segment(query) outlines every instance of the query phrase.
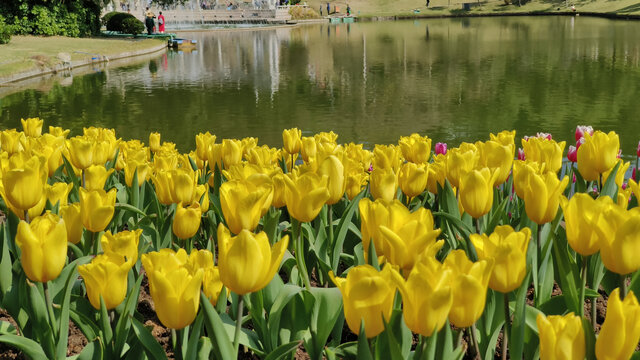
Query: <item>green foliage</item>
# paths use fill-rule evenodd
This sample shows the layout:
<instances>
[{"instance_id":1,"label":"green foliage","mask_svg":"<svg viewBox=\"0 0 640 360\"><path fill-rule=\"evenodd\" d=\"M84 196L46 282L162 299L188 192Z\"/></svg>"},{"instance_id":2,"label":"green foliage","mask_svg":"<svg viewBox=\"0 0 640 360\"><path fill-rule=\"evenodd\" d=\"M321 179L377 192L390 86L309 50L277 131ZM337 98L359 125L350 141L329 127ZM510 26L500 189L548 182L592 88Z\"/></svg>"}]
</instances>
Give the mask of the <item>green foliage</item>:
<instances>
[{"instance_id":1,"label":"green foliage","mask_svg":"<svg viewBox=\"0 0 640 360\"><path fill-rule=\"evenodd\" d=\"M101 20L101 24L105 26L106 26L108 22L111 18L113 16L116 14L120 13L116 11L112 11L104 15Z\"/></svg>"},{"instance_id":2,"label":"green foliage","mask_svg":"<svg viewBox=\"0 0 640 360\"><path fill-rule=\"evenodd\" d=\"M117 12L109 17L109 19L107 19L106 28L109 31L116 31L126 33L132 33L125 31L125 20L129 19L133 19L140 23L142 27L142 29L140 32L144 30L144 25L132 15L128 13ZM131 27L132 22L128 21L127 22Z\"/></svg>"},{"instance_id":3,"label":"green foliage","mask_svg":"<svg viewBox=\"0 0 640 360\"><path fill-rule=\"evenodd\" d=\"M144 32L145 28L144 24L139 20L136 18L132 16L123 20L122 25L122 31L123 33L136 35Z\"/></svg>"},{"instance_id":4,"label":"green foliage","mask_svg":"<svg viewBox=\"0 0 640 360\"><path fill-rule=\"evenodd\" d=\"M60 2L29 0L18 0L14 1L0 2L0 12L6 17L6 21L12 28L16 34L26 34L50 36L58 35L75 37L92 35L99 33L100 23L101 0L75 0Z\"/></svg>"},{"instance_id":5,"label":"green foliage","mask_svg":"<svg viewBox=\"0 0 640 360\"><path fill-rule=\"evenodd\" d=\"M8 44L14 31L12 25L10 25L6 24L4 17L0 16L0 44Z\"/></svg>"}]
</instances>

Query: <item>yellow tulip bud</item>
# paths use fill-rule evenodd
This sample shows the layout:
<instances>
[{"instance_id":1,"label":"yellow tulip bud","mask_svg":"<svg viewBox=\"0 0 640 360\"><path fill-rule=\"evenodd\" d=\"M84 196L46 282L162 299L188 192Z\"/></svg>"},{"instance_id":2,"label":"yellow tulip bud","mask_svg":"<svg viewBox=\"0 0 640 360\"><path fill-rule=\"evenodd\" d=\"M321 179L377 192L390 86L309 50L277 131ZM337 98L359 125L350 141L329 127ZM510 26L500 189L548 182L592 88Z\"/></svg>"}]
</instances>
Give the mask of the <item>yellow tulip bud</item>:
<instances>
[{"instance_id":1,"label":"yellow tulip bud","mask_svg":"<svg viewBox=\"0 0 640 360\"><path fill-rule=\"evenodd\" d=\"M29 118L27 119L21 119L21 121L25 135L31 137L37 137L41 136L42 132L43 123L44 121L38 118Z\"/></svg>"},{"instance_id":2,"label":"yellow tulip bud","mask_svg":"<svg viewBox=\"0 0 640 360\"><path fill-rule=\"evenodd\" d=\"M328 180L329 199L325 202L330 205L337 203L341 200L346 190L345 170L341 161L335 155L329 155L323 160L318 169L318 174L322 176L327 176Z\"/></svg>"},{"instance_id":3,"label":"yellow tulip bud","mask_svg":"<svg viewBox=\"0 0 640 360\"><path fill-rule=\"evenodd\" d=\"M222 139L222 155L223 167L227 168L233 165L241 163L242 157L242 144L240 140L234 139Z\"/></svg>"},{"instance_id":4,"label":"yellow tulip bud","mask_svg":"<svg viewBox=\"0 0 640 360\"><path fill-rule=\"evenodd\" d=\"M133 178L137 170L137 179L139 188L151 175L151 168L148 162L139 162L134 160L132 161L127 161L124 168L125 180L126 184L130 187L133 186Z\"/></svg>"},{"instance_id":5,"label":"yellow tulip bud","mask_svg":"<svg viewBox=\"0 0 640 360\"><path fill-rule=\"evenodd\" d=\"M432 140L426 136L423 137L416 133L414 133L407 137L400 137L399 144L403 157L408 161L417 164L424 164L428 162L431 154L431 150Z\"/></svg>"},{"instance_id":6,"label":"yellow tulip bud","mask_svg":"<svg viewBox=\"0 0 640 360\"><path fill-rule=\"evenodd\" d=\"M142 264L148 276L151 296L154 302L158 317L164 326L175 329L181 329L192 323L195 318L199 308L200 294L204 271L199 268L193 272L189 270L193 267L187 266L187 253L181 248L177 253L169 249L164 249L160 251L141 255Z\"/></svg>"},{"instance_id":7,"label":"yellow tulip bud","mask_svg":"<svg viewBox=\"0 0 640 360\"><path fill-rule=\"evenodd\" d=\"M65 137L69 134L70 130L66 130L61 127L49 126L49 134L54 135L52 136L67 138Z\"/></svg>"},{"instance_id":8,"label":"yellow tulip bud","mask_svg":"<svg viewBox=\"0 0 640 360\"><path fill-rule=\"evenodd\" d=\"M283 257L288 245L289 237L286 235L271 247L265 232L254 234L247 230L242 230L236 237L231 237L227 228L221 223L218 228L218 236L219 252L218 267L222 283L233 292L240 295L258 291L265 287L272 280L279 268Z\"/></svg>"},{"instance_id":9,"label":"yellow tulip bud","mask_svg":"<svg viewBox=\"0 0 640 360\"><path fill-rule=\"evenodd\" d=\"M560 204L563 210L565 223L567 241L573 250L584 256L592 255L599 251L600 241L598 233L595 229L600 222L600 218L606 206L610 205L611 201L609 197L601 197L595 200L589 195L584 193L575 193L570 200L563 196L560 199Z\"/></svg>"},{"instance_id":10,"label":"yellow tulip bud","mask_svg":"<svg viewBox=\"0 0 640 360\"><path fill-rule=\"evenodd\" d=\"M212 144L216 142L216 136L211 134L207 131L206 133L200 133L195 137L196 141L196 154L199 159L203 161L207 161L209 150Z\"/></svg>"},{"instance_id":11,"label":"yellow tulip bud","mask_svg":"<svg viewBox=\"0 0 640 360\"><path fill-rule=\"evenodd\" d=\"M69 160L73 166L79 169L85 169L94 164L93 160L94 152L94 141L83 137L78 136L67 140L67 148L69 152Z\"/></svg>"},{"instance_id":12,"label":"yellow tulip bud","mask_svg":"<svg viewBox=\"0 0 640 360\"><path fill-rule=\"evenodd\" d=\"M490 211L493 204L493 193L494 185L499 173L494 170L493 171L488 168L484 168L480 170L472 170L463 175L460 182L459 197L461 203L465 211L475 219L479 218L486 214Z\"/></svg>"},{"instance_id":13,"label":"yellow tulip bud","mask_svg":"<svg viewBox=\"0 0 640 360\"><path fill-rule=\"evenodd\" d=\"M151 132L149 136L149 146L151 151L155 153L156 152L160 149L161 141L161 134L157 132Z\"/></svg>"},{"instance_id":14,"label":"yellow tulip bud","mask_svg":"<svg viewBox=\"0 0 640 360\"><path fill-rule=\"evenodd\" d=\"M345 187L347 198L352 201L362 190L367 183L368 178L368 174L363 171L359 171L357 172L347 172L346 183L346 187Z\"/></svg>"},{"instance_id":15,"label":"yellow tulip bud","mask_svg":"<svg viewBox=\"0 0 640 360\"><path fill-rule=\"evenodd\" d=\"M84 170L84 174L85 180L84 187L88 190L99 190L104 189L105 183L108 178L114 171L114 169L107 170L105 166L101 165L92 165Z\"/></svg>"},{"instance_id":16,"label":"yellow tulip bud","mask_svg":"<svg viewBox=\"0 0 640 360\"><path fill-rule=\"evenodd\" d=\"M109 230L104 233L101 239L102 248L105 253L112 252L124 257L127 261L131 260L135 263L138 258L138 252L139 238L143 231L142 229L138 229L131 231L127 230L112 234Z\"/></svg>"},{"instance_id":17,"label":"yellow tulip bud","mask_svg":"<svg viewBox=\"0 0 640 360\"><path fill-rule=\"evenodd\" d=\"M427 247L434 244L441 231L440 229L433 229L434 225L433 218L431 212L424 208L420 208L416 211L412 213L408 213L408 209L405 208L401 210L397 207L391 207L391 212L390 217L397 221L391 221L388 226L380 225L379 230L382 235L384 254L386 258L391 264L399 266L406 274L412 269L417 258ZM404 214L393 214L394 210Z\"/></svg>"},{"instance_id":18,"label":"yellow tulip bud","mask_svg":"<svg viewBox=\"0 0 640 360\"><path fill-rule=\"evenodd\" d=\"M371 240L373 240L375 249L378 256L384 255L384 248L385 248L383 236L380 230L381 225L390 228L397 228L394 225L402 219L402 221L410 216L410 212L400 201L396 200L389 202L379 199L374 202L367 198L362 198L358 204L361 221L361 235L365 257L367 259Z\"/></svg>"},{"instance_id":19,"label":"yellow tulip bud","mask_svg":"<svg viewBox=\"0 0 640 360\"><path fill-rule=\"evenodd\" d=\"M529 173L534 173L540 175L545 174L545 164L541 164L533 161L527 160L515 160L513 166L513 183L514 189L518 197L524 199L525 188L528 186L527 180L528 182Z\"/></svg>"},{"instance_id":20,"label":"yellow tulip bud","mask_svg":"<svg viewBox=\"0 0 640 360\"><path fill-rule=\"evenodd\" d=\"M446 166L447 178L453 187L459 188L462 177L468 172L475 168L479 160L479 154L475 145L467 143L462 143L459 148L454 148L447 151L446 158Z\"/></svg>"},{"instance_id":21,"label":"yellow tulip bud","mask_svg":"<svg viewBox=\"0 0 640 360\"><path fill-rule=\"evenodd\" d=\"M127 286L128 272L133 266L136 260L131 259L125 260L121 255L111 252L107 252L97 256L88 264L78 266L78 272L83 279L87 290L87 296L92 306L96 309L101 309L100 298L101 296L107 310L115 309L125 298L127 293Z\"/></svg>"},{"instance_id":22,"label":"yellow tulip bud","mask_svg":"<svg viewBox=\"0 0 640 360\"><path fill-rule=\"evenodd\" d=\"M315 158L317 153L317 148L316 141L314 137L301 137L301 154L304 162L309 162Z\"/></svg>"},{"instance_id":23,"label":"yellow tulip bud","mask_svg":"<svg viewBox=\"0 0 640 360\"><path fill-rule=\"evenodd\" d=\"M504 145L496 141L488 141L486 142L477 142L476 144L479 154L479 163L480 167L486 167L491 169L495 169L498 173L495 184L497 186L503 184L509 176L511 172L514 159L513 148L514 150L516 146Z\"/></svg>"},{"instance_id":24,"label":"yellow tulip bud","mask_svg":"<svg viewBox=\"0 0 640 360\"><path fill-rule=\"evenodd\" d=\"M239 234L244 229L252 231L256 228L264 210L268 209L273 199L273 185L270 178L266 175L257 174L252 177L253 180L234 180L223 183L220 187L220 200L222 211L229 229L235 234Z\"/></svg>"},{"instance_id":25,"label":"yellow tulip bud","mask_svg":"<svg viewBox=\"0 0 640 360\"><path fill-rule=\"evenodd\" d=\"M562 166L563 153L566 143L563 141L559 143L554 140L543 137L530 137L530 138L522 140L522 147L523 147L526 159L543 164L544 162L546 171L557 173Z\"/></svg>"},{"instance_id":26,"label":"yellow tulip bud","mask_svg":"<svg viewBox=\"0 0 640 360\"><path fill-rule=\"evenodd\" d=\"M48 211L43 215L35 218L29 223L21 220L18 226L15 241L21 252L20 262L25 273L30 280L40 282L45 282L56 279L62 270L65 264L67 256L67 234L64 222L59 216Z\"/></svg>"},{"instance_id":27,"label":"yellow tulip bud","mask_svg":"<svg viewBox=\"0 0 640 360\"><path fill-rule=\"evenodd\" d=\"M452 250L444 261L444 265L453 272L453 280L452 284L453 296L453 302L452 307L449 313L449 319L451 323L460 328L468 327L474 324L482 314L485 306L488 283L493 269L493 259L481 260L474 263L469 260L463 250Z\"/></svg>"},{"instance_id":28,"label":"yellow tulip bud","mask_svg":"<svg viewBox=\"0 0 640 360\"><path fill-rule=\"evenodd\" d=\"M204 269L203 290L205 295L213 305L216 305L223 286L220 276L219 268L215 266Z\"/></svg>"},{"instance_id":29,"label":"yellow tulip bud","mask_svg":"<svg viewBox=\"0 0 640 360\"><path fill-rule=\"evenodd\" d=\"M531 232L529 228L525 227L517 232L509 225L497 226L492 234L488 236L485 234L471 234L470 239L474 246L480 260L489 259L493 259L494 263L494 268L489 281L489 287L494 290L504 293L508 293L514 290L520 286L526 274L526 258L528 245L531 237Z\"/></svg>"},{"instance_id":30,"label":"yellow tulip bud","mask_svg":"<svg viewBox=\"0 0 640 360\"><path fill-rule=\"evenodd\" d=\"M599 240L600 254L602 262L607 269L618 274L625 275L634 272L640 268L640 258L636 257L636 252L640 247L640 208L634 208L628 211L615 203L609 197L609 200L604 200L603 212L595 227Z\"/></svg>"},{"instance_id":31,"label":"yellow tulip bud","mask_svg":"<svg viewBox=\"0 0 640 360\"><path fill-rule=\"evenodd\" d=\"M398 179L392 168L375 168L375 166L370 175L370 190L371 194L374 199L382 199L387 201L391 201L396 198L396 196L398 185Z\"/></svg>"},{"instance_id":32,"label":"yellow tulip bud","mask_svg":"<svg viewBox=\"0 0 640 360\"><path fill-rule=\"evenodd\" d=\"M392 278L392 269L387 264L380 273L370 265L360 265L351 269L348 273L346 279L337 277L330 270L329 275L334 284L338 287L343 297L344 313L347 324L351 331L356 334L360 333L361 322L364 321L364 331L367 338L372 338L380 334L384 329L383 317L387 323L391 316L396 289L396 285Z\"/></svg>"},{"instance_id":33,"label":"yellow tulip bud","mask_svg":"<svg viewBox=\"0 0 640 360\"><path fill-rule=\"evenodd\" d=\"M586 354L585 341L585 336L580 317L570 313L563 316L558 315L546 316L541 313L537 316L536 322L538 327L540 342L540 360L583 360Z\"/></svg>"},{"instance_id":34,"label":"yellow tulip bud","mask_svg":"<svg viewBox=\"0 0 640 360\"><path fill-rule=\"evenodd\" d=\"M295 172L286 174L284 177L285 188L284 197L288 212L292 217L301 222L310 222L316 217L330 196L330 193L327 187L328 180L327 176L323 176L310 172L298 176Z\"/></svg>"},{"instance_id":35,"label":"yellow tulip bud","mask_svg":"<svg viewBox=\"0 0 640 360\"><path fill-rule=\"evenodd\" d=\"M555 218L559 204L560 198L569 181L568 175L561 180L558 179L555 172L547 172L541 175L529 171L526 175L526 186L524 186L524 192L525 210L527 215L531 220L540 225L550 222Z\"/></svg>"},{"instance_id":36,"label":"yellow tulip bud","mask_svg":"<svg viewBox=\"0 0 640 360\"><path fill-rule=\"evenodd\" d=\"M285 195L286 187L284 178L285 176L280 172L272 176L272 179L274 187L273 197L272 204L275 208L280 208L286 205L285 198L284 193Z\"/></svg>"},{"instance_id":37,"label":"yellow tulip bud","mask_svg":"<svg viewBox=\"0 0 640 360\"><path fill-rule=\"evenodd\" d=\"M507 146L511 149L511 153L510 157L513 159L515 155L515 140L516 130L509 131L505 130L495 135L492 132L490 135L490 139L502 145Z\"/></svg>"},{"instance_id":38,"label":"yellow tulip bud","mask_svg":"<svg viewBox=\"0 0 640 360\"><path fill-rule=\"evenodd\" d=\"M393 279L402 295L404 321L412 332L425 336L430 336L441 329L445 324L453 302L451 283L452 283L452 271L446 268L434 258L429 257L416 264L406 280L394 270Z\"/></svg>"},{"instance_id":39,"label":"yellow tulip bud","mask_svg":"<svg viewBox=\"0 0 640 360\"><path fill-rule=\"evenodd\" d=\"M88 230L94 232L99 232L105 229L108 225L113 217L115 209L115 204L117 192L115 188L107 192L101 189L99 190L87 190L81 187L80 192L80 206L83 226Z\"/></svg>"},{"instance_id":40,"label":"yellow tulip bud","mask_svg":"<svg viewBox=\"0 0 640 360\"><path fill-rule=\"evenodd\" d=\"M446 176L447 176L446 163L447 163L446 156L447 155L439 154L434 157L434 161L428 165L428 170L427 187L428 191L434 194L438 194L438 185L443 188L444 188Z\"/></svg>"},{"instance_id":41,"label":"yellow tulip bud","mask_svg":"<svg viewBox=\"0 0 640 360\"><path fill-rule=\"evenodd\" d=\"M398 175L398 182L402 191L407 197L412 198L421 194L425 189L427 185L429 172L427 165L408 162L403 164Z\"/></svg>"},{"instance_id":42,"label":"yellow tulip bud","mask_svg":"<svg viewBox=\"0 0 640 360\"><path fill-rule=\"evenodd\" d=\"M23 151L22 141L25 137L24 133L18 131L14 129L5 130L0 133L0 139L1 149L6 152L10 155Z\"/></svg>"},{"instance_id":43,"label":"yellow tulip bud","mask_svg":"<svg viewBox=\"0 0 640 360\"><path fill-rule=\"evenodd\" d=\"M630 359L640 339L640 306L633 291L629 291L624 300L620 299L618 287L611 292L608 300L605 320L598 335L595 348L596 356L599 360Z\"/></svg>"},{"instance_id":44,"label":"yellow tulip bud","mask_svg":"<svg viewBox=\"0 0 640 360\"><path fill-rule=\"evenodd\" d=\"M54 206L58 203L61 206L67 205L68 201L68 196L71 191L73 187L73 183L65 183L59 182L52 185L45 184L45 192L47 200Z\"/></svg>"},{"instance_id":45,"label":"yellow tulip bud","mask_svg":"<svg viewBox=\"0 0 640 360\"><path fill-rule=\"evenodd\" d=\"M284 146L283 147L286 152L290 154L296 154L300 152L301 146L301 131L297 128L287 129L282 131L283 142Z\"/></svg>"},{"instance_id":46,"label":"yellow tulip bud","mask_svg":"<svg viewBox=\"0 0 640 360\"><path fill-rule=\"evenodd\" d=\"M6 167L3 166L2 176L3 198L21 211L29 209L35 206L42 200L44 193L44 188L47 178L47 172L42 163L40 158L36 156L24 158L17 154L10 158Z\"/></svg>"},{"instance_id":47,"label":"yellow tulip bud","mask_svg":"<svg viewBox=\"0 0 640 360\"><path fill-rule=\"evenodd\" d=\"M613 168L618 160L617 157L620 145L618 135L612 131L607 134L600 131L595 131L592 136L586 131L584 135L585 142L577 149L577 156L578 170L585 180L590 181L599 180L600 175Z\"/></svg>"},{"instance_id":48,"label":"yellow tulip bud","mask_svg":"<svg viewBox=\"0 0 640 360\"><path fill-rule=\"evenodd\" d=\"M392 169L394 173L398 171L402 163L401 154L400 148L392 145L378 145L378 144L374 146L373 157L373 169Z\"/></svg>"},{"instance_id":49,"label":"yellow tulip bud","mask_svg":"<svg viewBox=\"0 0 640 360\"><path fill-rule=\"evenodd\" d=\"M80 203L72 203L74 204L62 205L59 211L62 218L63 218L67 233L68 241L74 244L79 244L82 238L83 226L80 210Z\"/></svg>"},{"instance_id":50,"label":"yellow tulip bud","mask_svg":"<svg viewBox=\"0 0 640 360\"><path fill-rule=\"evenodd\" d=\"M172 226L173 233L180 239L188 239L192 237L196 234L200 227L202 211L198 202L193 202L190 206L186 208L180 202L177 206Z\"/></svg>"}]
</instances>

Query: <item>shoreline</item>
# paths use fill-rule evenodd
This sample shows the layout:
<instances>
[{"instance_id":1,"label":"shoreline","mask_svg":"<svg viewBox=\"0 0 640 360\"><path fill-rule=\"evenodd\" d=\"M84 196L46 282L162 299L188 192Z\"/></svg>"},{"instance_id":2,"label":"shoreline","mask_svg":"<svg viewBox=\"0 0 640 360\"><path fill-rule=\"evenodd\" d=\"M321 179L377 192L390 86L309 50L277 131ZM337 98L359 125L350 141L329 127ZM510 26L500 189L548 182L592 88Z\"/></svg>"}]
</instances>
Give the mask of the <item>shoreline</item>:
<instances>
[{"instance_id":1,"label":"shoreline","mask_svg":"<svg viewBox=\"0 0 640 360\"><path fill-rule=\"evenodd\" d=\"M399 20L424 19L453 18L495 17L510 17L533 16L583 16L604 18L612 20L640 20L640 15L634 14L603 13L583 11L557 11L553 12L543 11L526 11L524 12L492 13L468 13L436 14L405 14L378 16L365 16L357 17L356 22L394 21Z\"/></svg>"}]
</instances>

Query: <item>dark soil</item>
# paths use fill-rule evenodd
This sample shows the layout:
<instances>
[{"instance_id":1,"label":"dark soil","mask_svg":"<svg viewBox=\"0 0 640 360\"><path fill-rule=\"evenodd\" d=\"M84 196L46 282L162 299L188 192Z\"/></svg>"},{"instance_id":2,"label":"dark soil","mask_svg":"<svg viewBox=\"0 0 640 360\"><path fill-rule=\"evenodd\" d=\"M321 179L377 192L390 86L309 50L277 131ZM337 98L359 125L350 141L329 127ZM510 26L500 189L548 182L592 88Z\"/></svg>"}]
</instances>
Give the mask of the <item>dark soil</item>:
<instances>
[{"instance_id":1,"label":"dark soil","mask_svg":"<svg viewBox=\"0 0 640 360\"><path fill-rule=\"evenodd\" d=\"M84 335L78 327L71 321L69 321L69 328L68 341L67 356L77 355L81 352L88 343L88 341Z\"/></svg>"},{"instance_id":2,"label":"dark soil","mask_svg":"<svg viewBox=\"0 0 640 360\"><path fill-rule=\"evenodd\" d=\"M0 343L0 360L19 359L26 359L26 357L19 351L3 343ZM17 329L17 325L15 321L5 310L0 308L0 321L7 321L12 324Z\"/></svg>"}]
</instances>

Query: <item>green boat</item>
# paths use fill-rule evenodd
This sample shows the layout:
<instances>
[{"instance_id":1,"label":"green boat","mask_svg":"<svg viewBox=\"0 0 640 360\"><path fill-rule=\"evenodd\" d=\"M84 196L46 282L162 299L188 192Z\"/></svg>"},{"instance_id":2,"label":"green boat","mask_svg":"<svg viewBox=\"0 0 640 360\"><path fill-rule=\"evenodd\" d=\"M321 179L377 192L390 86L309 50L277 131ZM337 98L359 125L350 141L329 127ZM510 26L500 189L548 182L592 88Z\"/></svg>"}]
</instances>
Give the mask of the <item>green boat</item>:
<instances>
[{"instance_id":1,"label":"green boat","mask_svg":"<svg viewBox=\"0 0 640 360\"><path fill-rule=\"evenodd\" d=\"M342 20L343 23L354 23L354 17L350 16L345 16L347 17L343 17Z\"/></svg>"},{"instance_id":2,"label":"green boat","mask_svg":"<svg viewBox=\"0 0 640 360\"><path fill-rule=\"evenodd\" d=\"M341 23L341 18L339 17L330 17L330 23L333 24L337 23Z\"/></svg>"}]
</instances>

